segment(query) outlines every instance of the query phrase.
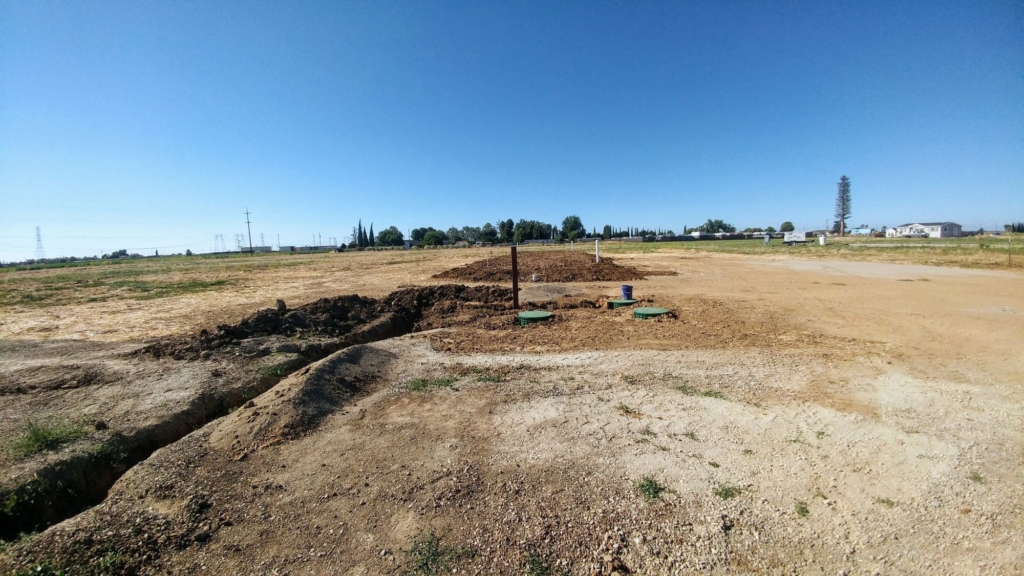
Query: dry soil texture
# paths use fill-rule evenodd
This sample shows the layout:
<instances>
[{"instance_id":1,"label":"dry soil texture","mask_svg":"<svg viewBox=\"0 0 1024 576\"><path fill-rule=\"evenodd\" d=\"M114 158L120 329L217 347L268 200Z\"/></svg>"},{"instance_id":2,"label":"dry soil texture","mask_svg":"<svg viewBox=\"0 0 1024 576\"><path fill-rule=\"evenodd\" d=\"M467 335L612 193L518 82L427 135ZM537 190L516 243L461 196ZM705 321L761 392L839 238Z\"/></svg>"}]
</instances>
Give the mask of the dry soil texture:
<instances>
[{"instance_id":1,"label":"dry soil texture","mask_svg":"<svg viewBox=\"0 0 1024 576\"><path fill-rule=\"evenodd\" d=\"M5 547L0 569L29 568L42 563L80 571L264 574L349 573L593 574L784 573L1012 574L1024 572L1024 431L1021 426L1024 395L1024 278L1020 274L832 264L663 252L616 256L620 264L678 274L630 281L644 303L670 308L675 315L656 321L634 321L628 310L603 307L619 283L580 282L549 290L544 284L525 284L535 303L556 313L553 321L520 329L502 306L455 306L410 335L342 349L293 373L237 410L190 433L127 471L98 505L37 535ZM413 255L333 254L242 294L190 295L138 303L132 317L160 320L148 336L175 337L246 317L279 297L300 304L355 291L378 299L403 284L431 284L430 276L479 256L473 249ZM68 390L63 415L73 416L74 390L111 388L107 374L137 369L133 355L91 366L80 356L61 384L32 376L29 364L60 360L60 344L26 343L26 337L70 332L15 308L4 320L5 346L24 366L22 390ZM110 325L86 303L46 309L45 314L77 319L77 334ZM132 348L141 328L125 321L122 331L105 333L106 346ZM212 361L163 357L146 361L186 374ZM44 418L47 407L35 404L28 413ZM217 304L225 297L237 299L227 310Z\"/></svg>"}]
</instances>

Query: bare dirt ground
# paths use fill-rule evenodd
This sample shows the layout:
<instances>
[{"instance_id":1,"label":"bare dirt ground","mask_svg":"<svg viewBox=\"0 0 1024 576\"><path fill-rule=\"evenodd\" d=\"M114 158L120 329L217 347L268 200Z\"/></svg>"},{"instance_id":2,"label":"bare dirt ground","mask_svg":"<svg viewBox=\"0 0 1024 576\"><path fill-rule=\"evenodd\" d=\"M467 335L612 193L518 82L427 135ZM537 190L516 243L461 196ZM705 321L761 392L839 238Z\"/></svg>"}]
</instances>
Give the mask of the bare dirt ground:
<instances>
[{"instance_id":1,"label":"bare dirt ground","mask_svg":"<svg viewBox=\"0 0 1024 576\"><path fill-rule=\"evenodd\" d=\"M632 281L637 298L673 310L674 318L634 321L627 309L607 310L602 304L620 288L611 282L523 285L534 306L553 310L555 320L521 329L508 309L450 310L449 319L407 336L343 349L294 373L226 416L201 427L128 470L100 504L0 552L0 571L50 566L78 573L322 573L621 574L752 573L1019 573L1024 571L1024 431L1021 427L1024 396L1024 278L1020 274L822 261L812 262L665 251L615 255L619 264L677 274ZM436 284L429 276L481 257L481 251L331 255L264 276L247 287L142 301L110 301L4 311L4 361L43 364L48 358L135 347L144 339L176 337L233 323L282 297L292 306L348 292L379 298L402 286ZM74 414L76 382L124 398L149 392L143 381L123 390L102 375L139 369L131 359L89 368L87 356L68 357L67 379L60 386L24 371L21 388L63 394L62 415ZM212 360L147 360L182 376ZM36 404L24 409L43 418L48 407ZM4 410L5 421L25 416ZM119 322L107 316L125 307Z\"/></svg>"}]
</instances>

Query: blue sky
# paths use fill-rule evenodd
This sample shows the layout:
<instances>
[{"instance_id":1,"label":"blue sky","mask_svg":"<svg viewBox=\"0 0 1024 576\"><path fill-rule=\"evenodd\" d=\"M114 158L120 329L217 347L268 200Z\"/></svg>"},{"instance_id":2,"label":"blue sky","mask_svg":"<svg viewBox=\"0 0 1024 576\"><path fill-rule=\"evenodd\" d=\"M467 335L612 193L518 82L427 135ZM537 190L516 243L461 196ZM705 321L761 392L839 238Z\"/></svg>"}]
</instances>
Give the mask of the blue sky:
<instances>
[{"instance_id":1,"label":"blue sky","mask_svg":"<svg viewBox=\"0 0 1024 576\"><path fill-rule=\"evenodd\" d=\"M41 226L47 255L91 255L122 248L142 253L210 250L217 232L229 241L245 230L243 210L252 210L253 233L284 244L308 244L314 236L345 238L359 218L376 227L458 226L524 218L556 223L577 213L588 228L608 224L680 229L717 217L744 228L793 221L799 229L821 228L831 216L836 182L843 173L852 178L853 224L891 225L918 220L950 220L989 228L1024 218L1024 3L979 0L970 2L533 2L0 2L0 260L20 260L35 255L35 226Z\"/></svg>"}]
</instances>

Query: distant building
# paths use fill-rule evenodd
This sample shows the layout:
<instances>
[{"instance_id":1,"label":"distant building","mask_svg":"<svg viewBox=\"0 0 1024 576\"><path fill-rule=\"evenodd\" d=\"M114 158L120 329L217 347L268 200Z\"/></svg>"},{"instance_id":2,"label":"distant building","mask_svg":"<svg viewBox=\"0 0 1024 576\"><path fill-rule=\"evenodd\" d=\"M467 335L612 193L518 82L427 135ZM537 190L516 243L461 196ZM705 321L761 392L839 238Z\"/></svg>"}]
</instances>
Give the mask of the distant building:
<instances>
[{"instance_id":1,"label":"distant building","mask_svg":"<svg viewBox=\"0 0 1024 576\"><path fill-rule=\"evenodd\" d=\"M961 225L951 222L930 222L928 223L909 223L891 228L886 231L886 236L891 238L896 237L923 237L936 238L959 237L963 234Z\"/></svg>"},{"instance_id":2,"label":"distant building","mask_svg":"<svg viewBox=\"0 0 1024 576\"><path fill-rule=\"evenodd\" d=\"M847 230L847 234L855 236L871 236L874 231L866 226L862 226L860 227Z\"/></svg>"}]
</instances>

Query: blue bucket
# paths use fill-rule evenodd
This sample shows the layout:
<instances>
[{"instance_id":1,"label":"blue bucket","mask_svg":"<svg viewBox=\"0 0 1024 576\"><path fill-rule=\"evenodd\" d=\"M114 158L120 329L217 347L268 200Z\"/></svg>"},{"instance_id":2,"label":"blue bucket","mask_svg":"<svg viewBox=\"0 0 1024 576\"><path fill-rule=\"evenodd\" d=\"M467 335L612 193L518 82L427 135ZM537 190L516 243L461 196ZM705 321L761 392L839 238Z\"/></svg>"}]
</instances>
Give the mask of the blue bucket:
<instances>
[{"instance_id":1,"label":"blue bucket","mask_svg":"<svg viewBox=\"0 0 1024 576\"><path fill-rule=\"evenodd\" d=\"M632 285L627 285L623 284L625 285L621 285L621 292L623 300L632 300Z\"/></svg>"}]
</instances>

